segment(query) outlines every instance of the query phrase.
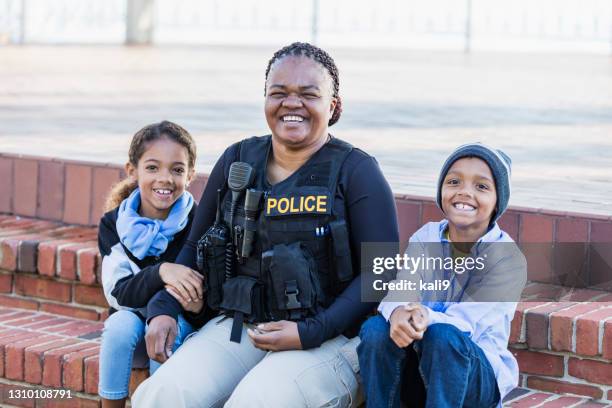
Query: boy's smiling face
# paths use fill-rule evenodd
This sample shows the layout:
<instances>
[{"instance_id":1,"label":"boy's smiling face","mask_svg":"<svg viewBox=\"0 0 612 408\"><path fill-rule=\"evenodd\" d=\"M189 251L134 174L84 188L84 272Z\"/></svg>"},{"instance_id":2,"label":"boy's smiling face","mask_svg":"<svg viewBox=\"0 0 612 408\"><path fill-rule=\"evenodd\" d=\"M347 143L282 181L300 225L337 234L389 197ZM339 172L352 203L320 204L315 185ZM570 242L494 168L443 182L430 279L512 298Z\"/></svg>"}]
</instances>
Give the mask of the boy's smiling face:
<instances>
[{"instance_id":1,"label":"boy's smiling face","mask_svg":"<svg viewBox=\"0 0 612 408\"><path fill-rule=\"evenodd\" d=\"M465 157L454 162L446 175L442 185L441 196L442 209L449 221L449 228L459 230L477 237L483 236L487 229L496 206L497 197L494 179L490 168L482 159L474 157Z\"/></svg>"}]
</instances>

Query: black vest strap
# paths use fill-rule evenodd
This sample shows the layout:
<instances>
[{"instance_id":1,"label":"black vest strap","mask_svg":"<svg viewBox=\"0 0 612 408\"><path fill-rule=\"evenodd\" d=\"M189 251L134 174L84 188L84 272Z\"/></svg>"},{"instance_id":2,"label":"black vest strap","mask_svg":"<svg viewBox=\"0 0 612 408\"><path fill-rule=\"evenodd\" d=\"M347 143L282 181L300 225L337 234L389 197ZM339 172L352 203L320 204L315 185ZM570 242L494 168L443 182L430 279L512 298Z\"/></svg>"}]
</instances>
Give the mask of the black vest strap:
<instances>
[{"instance_id":1,"label":"black vest strap","mask_svg":"<svg viewBox=\"0 0 612 408\"><path fill-rule=\"evenodd\" d=\"M231 330L230 339L231 342L240 343L241 341L242 328L244 320L244 314L238 311L234 313L233 322Z\"/></svg>"},{"instance_id":2,"label":"black vest strap","mask_svg":"<svg viewBox=\"0 0 612 408\"><path fill-rule=\"evenodd\" d=\"M295 321L316 314L319 309L327 307L335 296L338 282L347 283L352 276L350 250L344 219L346 212L342 195L338 193L338 184L341 170L353 147L349 144L333 137L293 174L281 182L271 186L267 181L266 170L272 147L271 135L244 139L238 148L237 160L251 165L256 173L251 188L265 193L256 220L246 218L243 198L238 204L231 229L257 228L251 254L242 262L234 263L236 273L223 284L223 294L220 309L234 317L231 334L231 341L240 342L242 326L245 321L252 323L287 319ZM222 205L223 218L227 224L230 195L226 193ZM345 260L344 264L339 264L336 258ZM338 203L334 205L335 196L340 197ZM337 264L342 266L342 271L338 270Z\"/></svg>"},{"instance_id":3,"label":"black vest strap","mask_svg":"<svg viewBox=\"0 0 612 408\"><path fill-rule=\"evenodd\" d=\"M331 137L331 139L304 164L301 168L297 170L298 176L296 181L289 187L312 186L328 187L329 191L334 192L337 186L339 174L344 162L353 148L352 145L339 139ZM254 137L242 141L240 147L238 160L249 163L254 169L256 173L256 178L255 183L259 188L267 185L265 170L266 170L270 152L272 151L271 140L271 135Z\"/></svg>"}]
</instances>

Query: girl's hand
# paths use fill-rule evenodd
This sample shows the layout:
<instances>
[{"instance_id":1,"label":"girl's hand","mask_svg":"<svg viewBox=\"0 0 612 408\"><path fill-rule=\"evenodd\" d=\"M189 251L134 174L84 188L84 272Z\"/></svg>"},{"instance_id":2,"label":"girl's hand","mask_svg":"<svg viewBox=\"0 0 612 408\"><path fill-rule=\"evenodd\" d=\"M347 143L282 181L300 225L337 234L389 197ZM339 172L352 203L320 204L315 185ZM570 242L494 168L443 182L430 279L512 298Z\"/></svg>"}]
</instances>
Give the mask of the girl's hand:
<instances>
[{"instance_id":1,"label":"girl's hand","mask_svg":"<svg viewBox=\"0 0 612 408\"><path fill-rule=\"evenodd\" d=\"M159 272L160 277L165 284L171 286L180 294L183 299L193 302L203 299L203 276L197 272L183 265L165 262L160 265Z\"/></svg>"},{"instance_id":2,"label":"girl's hand","mask_svg":"<svg viewBox=\"0 0 612 408\"><path fill-rule=\"evenodd\" d=\"M413 341L422 339L424 333L428 324L428 315L426 310L419 304L412 303L405 306L398 306L393 312L390 317L390 336L397 346L401 348L408 347Z\"/></svg>"},{"instance_id":3,"label":"girl's hand","mask_svg":"<svg viewBox=\"0 0 612 408\"><path fill-rule=\"evenodd\" d=\"M199 299L194 302L184 299L178 292L175 288L169 285L164 286L168 292L180 303L183 309L189 312L196 313L200 313L203 308L204 304L204 299Z\"/></svg>"},{"instance_id":4,"label":"girl's hand","mask_svg":"<svg viewBox=\"0 0 612 408\"><path fill-rule=\"evenodd\" d=\"M268 351L297 350L301 350L302 346L296 322L283 320L283 321L264 323L257 326L255 330L250 329L246 330L252 342L257 348Z\"/></svg>"}]
</instances>

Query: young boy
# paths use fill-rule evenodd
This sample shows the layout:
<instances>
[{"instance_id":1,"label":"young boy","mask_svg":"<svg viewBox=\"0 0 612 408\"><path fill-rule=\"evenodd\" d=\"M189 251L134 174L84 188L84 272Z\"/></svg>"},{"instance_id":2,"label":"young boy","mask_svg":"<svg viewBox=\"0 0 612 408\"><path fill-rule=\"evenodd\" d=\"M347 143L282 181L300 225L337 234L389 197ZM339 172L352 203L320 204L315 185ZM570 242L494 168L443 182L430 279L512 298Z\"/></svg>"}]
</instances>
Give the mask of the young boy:
<instances>
[{"instance_id":1,"label":"young boy","mask_svg":"<svg viewBox=\"0 0 612 408\"><path fill-rule=\"evenodd\" d=\"M406 280L415 282L413 293L388 293L378 309L380 314L366 321L361 330L358 353L366 400L369 407L400 407L400 401L409 406L444 407L501 407L501 399L518 384L518 364L507 348L511 321L526 280L526 261L508 234L501 230L496 222L506 209L510 193L511 159L502 152L477 143L460 146L452 153L443 165L438 182L437 202L447 219L426 224L411 237L406 254L414 258L422 257L423 265L431 265L428 269L421 266L418 271L399 270L396 281Z\"/></svg>"}]
</instances>

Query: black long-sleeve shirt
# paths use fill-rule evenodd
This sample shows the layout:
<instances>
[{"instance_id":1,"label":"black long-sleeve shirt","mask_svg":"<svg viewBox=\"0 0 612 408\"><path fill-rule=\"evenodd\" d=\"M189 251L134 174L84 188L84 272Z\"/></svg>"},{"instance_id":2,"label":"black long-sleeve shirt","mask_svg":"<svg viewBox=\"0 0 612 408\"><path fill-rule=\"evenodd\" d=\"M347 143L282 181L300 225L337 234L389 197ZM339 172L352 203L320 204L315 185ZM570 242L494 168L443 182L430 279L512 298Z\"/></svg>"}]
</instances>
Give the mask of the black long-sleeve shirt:
<instances>
[{"instance_id":1,"label":"black long-sleeve shirt","mask_svg":"<svg viewBox=\"0 0 612 408\"><path fill-rule=\"evenodd\" d=\"M347 222L349 226L351 251L354 265L360 265L361 242L399 242L399 236L395 204L392 192L375 159L358 149L353 149L342 166L339 177L339 186L345 198ZM303 349L313 348L359 324L366 315L374 309L374 304L361 302L360 296L361 282L358 274L345 290L337 296L329 307L316 315L298 322L298 330ZM196 261L196 246L199 239L214 222L216 210L216 191L226 183L231 163L237 160L237 143L227 149L213 168L198 207L197 213L189 236L176 262L195 269ZM149 302L148 313L149 318L162 314L176 317L181 311L181 305L165 291L161 291ZM204 310L200 317L201 322L211 316L210 311Z\"/></svg>"}]
</instances>

